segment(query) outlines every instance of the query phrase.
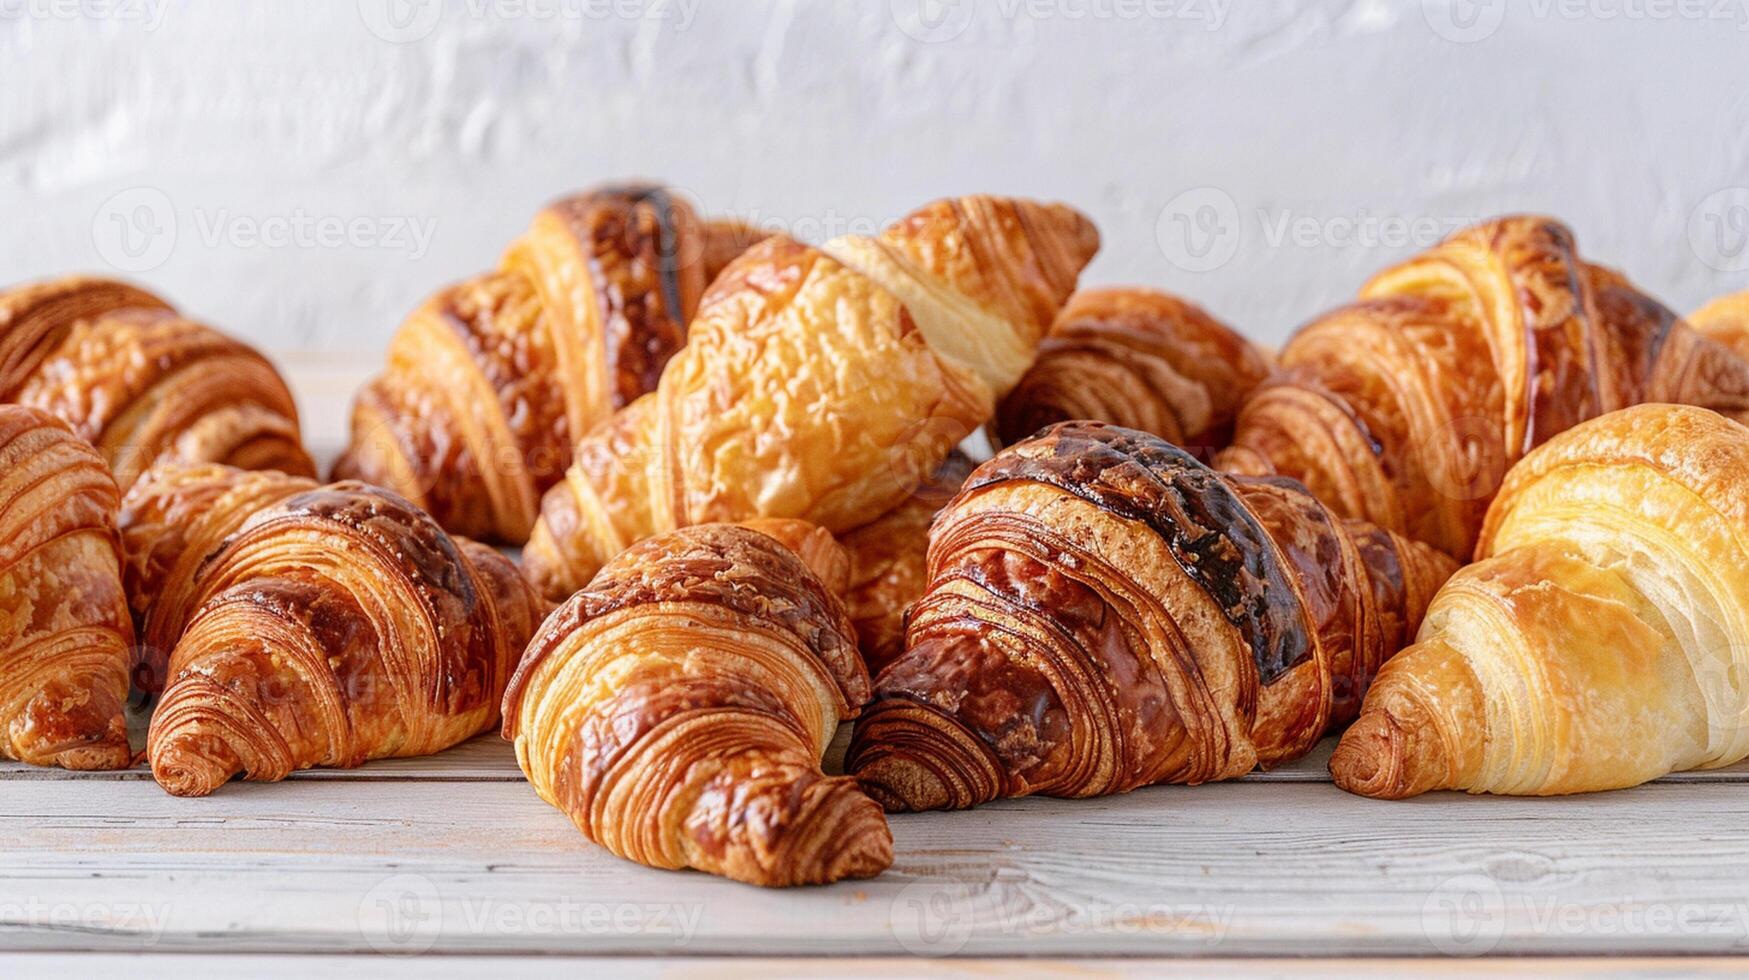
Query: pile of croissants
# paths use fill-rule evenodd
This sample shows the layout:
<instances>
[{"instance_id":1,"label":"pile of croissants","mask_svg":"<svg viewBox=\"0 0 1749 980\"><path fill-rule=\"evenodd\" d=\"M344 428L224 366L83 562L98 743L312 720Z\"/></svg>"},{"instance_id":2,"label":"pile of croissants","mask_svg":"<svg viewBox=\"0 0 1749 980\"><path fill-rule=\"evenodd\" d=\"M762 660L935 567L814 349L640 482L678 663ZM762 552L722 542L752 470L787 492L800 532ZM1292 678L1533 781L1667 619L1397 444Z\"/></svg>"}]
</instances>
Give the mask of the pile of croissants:
<instances>
[{"instance_id":1,"label":"pile of croissants","mask_svg":"<svg viewBox=\"0 0 1749 980\"><path fill-rule=\"evenodd\" d=\"M1391 800L1437 789L1548 795L1615 788L1749 757L1749 292L1680 318L1609 269L1581 258L1569 229L1549 218L1513 215L1472 227L1370 280L1355 301L1308 323L1278 352L1264 352L1192 304L1146 288L1076 290L1100 239L1089 219L1068 206L980 195L932 202L873 235L808 244L706 214L662 186L603 186L551 204L491 270L437 292L396 332L385 369L356 397L350 442L324 485L302 443L292 395L267 359L134 286L82 277L0 292L0 756L32 764L103 770L138 765L126 708L152 705L143 758L167 792L201 797L232 779L279 780L298 770L433 753L499 726L536 792L612 853L656 868L693 868L767 886L874 876L893 860L888 812L963 807L1026 794L1080 797L1225 779L1297 758L1340 731L1329 769L1341 789ZM855 720L840 774L822 764L840 723ZM978 464L957 448L982 427L998 451Z\"/></svg>"}]
</instances>

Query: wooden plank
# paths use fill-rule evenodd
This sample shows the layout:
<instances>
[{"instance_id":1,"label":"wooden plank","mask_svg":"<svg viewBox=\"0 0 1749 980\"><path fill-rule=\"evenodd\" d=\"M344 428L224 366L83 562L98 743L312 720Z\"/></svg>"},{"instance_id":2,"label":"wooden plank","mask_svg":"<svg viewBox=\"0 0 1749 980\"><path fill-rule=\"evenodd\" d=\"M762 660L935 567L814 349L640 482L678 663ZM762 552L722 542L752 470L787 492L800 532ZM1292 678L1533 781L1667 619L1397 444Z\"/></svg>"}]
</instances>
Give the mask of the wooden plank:
<instances>
[{"instance_id":1,"label":"wooden plank","mask_svg":"<svg viewBox=\"0 0 1749 980\"><path fill-rule=\"evenodd\" d=\"M1243 980L1291 975L1328 978L1424 976L1443 977L1473 976L1607 978L1623 980L1677 976L1740 976L1743 961L1720 958L1649 958L1493 959L1446 961L1390 959L1222 959L1198 961L1155 959L1015 959L723 958L701 957L681 959L531 956L438 956L162 955L142 959L118 954L22 954L0 957L0 972L10 977L42 977L62 980L69 975L100 974L107 969L135 978L221 975L300 980L318 974L329 980L503 976L571 979L601 975L636 980L680 978L851 980L898 976L1026 980L1065 977L1103 978L1172 976L1186 979Z\"/></svg>"},{"instance_id":2,"label":"wooden plank","mask_svg":"<svg viewBox=\"0 0 1749 980\"><path fill-rule=\"evenodd\" d=\"M316 780L230 786L209 800L172 799L147 782L14 781L0 803L0 945L10 949L278 952L392 952L761 955L1316 955L1738 953L1749 949L1749 793L1733 786L1672 784L1563 800L1473 798L1443 793L1395 805L1353 798L1329 786L1241 782L1191 788L1163 787L1098 801L1004 801L972 812L895 817L896 866L876 880L785 892L760 890L701 875L640 869L586 843L564 819L519 784L411 781L363 786Z\"/></svg>"}]
</instances>

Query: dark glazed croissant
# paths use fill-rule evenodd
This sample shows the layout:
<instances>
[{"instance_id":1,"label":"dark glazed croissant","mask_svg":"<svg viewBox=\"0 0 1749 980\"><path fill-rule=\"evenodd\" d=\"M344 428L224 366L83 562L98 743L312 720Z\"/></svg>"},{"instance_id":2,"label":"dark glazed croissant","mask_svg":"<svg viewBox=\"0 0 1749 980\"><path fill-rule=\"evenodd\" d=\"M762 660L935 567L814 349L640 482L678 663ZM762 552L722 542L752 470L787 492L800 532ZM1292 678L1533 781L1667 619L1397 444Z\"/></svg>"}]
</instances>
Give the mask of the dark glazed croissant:
<instances>
[{"instance_id":1,"label":"dark glazed croissant","mask_svg":"<svg viewBox=\"0 0 1749 980\"><path fill-rule=\"evenodd\" d=\"M1077 797L1114 793L1160 782L1195 783L1232 777L1304 754L1326 732L1352 718L1377 667L1412 636L1428 599L1454 568L1450 558L1365 523L1343 523L1292 480L1220 475L1158 437L1101 423L1069 422L1051 427L979 466L930 531L929 589L910 612L907 650L877 677L873 701L858 722L846 764L873 796L894 810L970 807L999 797L1032 794Z\"/></svg>"},{"instance_id":2,"label":"dark glazed croissant","mask_svg":"<svg viewBox=\"0 0 1749 980\"><path fill-rule=\"evenodd\" d=\"M646 539L615 558L544 622L522 660L505 701L504 737L513 740L522 769L539 796L571 817L585 836L620 856L655 868L693 868L769 887L876 875L892 861L892 840L881 810L850 778L824 776L819 762L840 721L854 716L869 692L844 609L796 554L763 532L711 523Z\"/></svg>"},{"instance_id":3,"label":"dark glazed croissant","mask_svg":"<svg viewBox=\"0 0 1749 980\"><path fill-rule=\"evenodd\" d=\"M993 430L1002 444L1014 443L1052 423L1074 420L1102 421L1155 434L1205 460L1227 444L1243 398L1270 373L1269 361L1259 349L1197 306L1165 293L1143 288L1106 288L1081 291L1072 296L1040 346L1037 362L999 405Z\"/></svg>"},{"instance_id":4,"label":"dark glazed croissant","mask_svg":"<svg viewBox=\"0 0 1749 980\"><path fill-rule=\"evenodd\" d=\"M555 600L582 586L609 557L644 537L692 524L766 517L802 518L837 534L868 523L901 503L911 490L906 475L932 472L962 439L987 420L997 399L1031 364L1037 344L1098 245L1097 233L1085 216L1065 206L979 196L935 202L894 223L877 237L846 236L816 249L781 237L766 240L729 265L703 300L688 345L670 361L656 389L580 440L567 478L549 490L523 560L536 587Z\"/></svg>"},{"instance_id":5,"label":"dark glazed croissant","mask_svg":"<svg viewBox=\"0 0 1749 980\"><path fill-rule=\"evenodd\" d=\"M1552 440L1513 468L1486 519L1476 563L1460 571L1434 598L1417 642L1389 662L1330 761L1336 784L1352 793L1396 799L1439 788L1519 795L1548 795L1628 787L1675 771L1726 766L1749 755L1749 531L1749 429L1704 409L1646 404L1588 422Z\"/></svg>"},{"instance_id":6,"label":"dark glazed croissant","mask_svg":"<svg viewBox=\"0 0 1749 980\"><path fill-rule=\"evenodd\" d=\"M139 639L133 686L152 695L163 690L171 652L196 608L197 572L202 561L213 552L255 512L318 486L314 480L269 470L250 472L218 464L171 464L152 468L135 482L123 499L119 523L122 536L123 581Z\"/></svg>"},{"instance_id":7,"label":"dark glazed croissant","mask_svg":"<svg viewBox=\"0 0 1749 980\"><path fill-rule=\"evenodd\" d=\"M351 445L335 467L335 478L355 478L394 489L456 533L513 543L524 542L536 518L539 497L569 465L574 440L655 385L667 360L686 343L687 327L713 269L758 235L739 223L702 224L687 201L656 185L603 186L554 203L538 214L529 230L511 246L499 268L440 291L410 316L391 342L387 369L360 393L354 405Z\"/></svg>"},{"instance_id":8,"label":"dark glazed croissant","mask_svg":"<svg viewBox=\"0 0 1749 980\"><path fill-rule=\"evenodd\" d=\"M313 475L314 465L302 447L294 401L284 382L266 359L242 343L178 315L166 302L140 289L110 280L74 277L18 287L0 294L0 400L33 406L60 417L104 456L124 492L143 471L158 462L218 462L249 469L274 469Z\"/></svg>"},{"instance_id":9,"label":"dark glazed croissant","mask_svg":"<svg viewBox=\"0 0 1749 980\"><path fill-rule=\"evenodd\" d=\"M1569 229L1550 218L1522 216L1497 219L1456 233L1441 245L1373 278L1355 303L1325 315L1299 332L1280 354L1281 375L1256 390L1241 412L1233 447L1216 462L1237 472L1282 474L1300 480L1339 513L1406 534L1461 558L1469 556L1489 502L1509 466L1553 435L1604 412L1646 401L1683 402L1741 415L1749 412L1749 362L1707 339L1613 271L1581 260Z\"/></svg>"},{"instance_id":10,"label":"dark glazed croissant","mask_svg":"<svg viewBox=\"0 0 1749 980\"><path fill-rule=\"evenodd\" d=\"M493 727L514 662L545 608L504 557L488 547L446 535L428 515L387 491L350 481L298 492L254 514L199 566L193 590L196 609L171 655L167 687L150 723L148 750L154 776L169 793L182 796L207 795L237 773L269 782L313 766L352 767L372 759L434 753Z\"/></svg>"},{"instance_id":11,"label":"dark glazed croissant","mask_svg":"<svg viewBox=\"0 0 1749 980\"><path fill-rule=\"evenodd\" d=\"M71 769L126 769L132 760L124 712L133 635L120 580L116 526L118 491L100 456L56 418L26 407L0 404L0 660L0 757L46 766L56 765Z\"/></svg>"}]
</instances>

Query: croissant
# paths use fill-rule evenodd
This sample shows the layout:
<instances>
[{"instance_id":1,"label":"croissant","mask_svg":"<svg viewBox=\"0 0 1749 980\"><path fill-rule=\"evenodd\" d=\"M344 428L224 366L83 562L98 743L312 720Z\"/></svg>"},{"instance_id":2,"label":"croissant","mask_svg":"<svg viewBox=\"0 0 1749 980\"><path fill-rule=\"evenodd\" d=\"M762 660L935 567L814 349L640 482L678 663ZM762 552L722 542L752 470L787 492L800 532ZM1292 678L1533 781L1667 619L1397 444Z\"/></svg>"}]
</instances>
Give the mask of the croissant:
<instances>
[{"instance_id":1,"label":"croissant","mask_svg":"<svg viewBox=\"0 0 1749 980\"><path fill-rule=\"evenodd\" d=\"M1396 799L1439 788L1519 795L1548 795L1628 787L1671 772L1728 765L1749 756L1749 694L1740 681L1749 658L1749 428L1691 406L1646 405L1603 416L1555 438L1514 466L1486 519L1475 564L1460 571L1434 598L1417 642L1388 663L1329 763L1338 787L1363 795Z\"/></svg>"},{"instance_id":2,"label":"croissant","mask_svg":"<svg viewBox=\"0 0 1749 980\"><path fill-rule=\"evenodd\" d=\"M993 433L1001 444L1012 444L1052 423L1073 420L1096 420L1150 432L1205 458L1225 447L1244 397L1270 373L1269 361L1259 349L1195 305L1165 293L1141 288L1107 288L1081 291L1072 296L1040 346L1037 362L998 406Z\"/></svg>"},{"instance_id":3,"label":"croissant","mask_svg":"<svg viewBox=\"0 0 1749 980\"><path fill-rule=\"evenodd\" d=\"M580 440L567 478L547 492L523 562L537 588L556 599L579 587L610 557L637 540L685 525L769 516L805 519L836 534L868 523L902 502L914 482L906 475L932 472L962 439L987 420L996 401L1029 368L1038 342L1098 245L1098 234L1086 217L1067 207L987 196L937 201L896 222L877 237L846 236L817 249L777 236L751 248L722 272L699 307L688 345L670 361L656 389Z\"/></svg>"},{"instance_id":4,"label":"croissant","mask_svg":"<svg viewBox=\"0 0 1749 980\"><path fill-rule=\"evenodd\" d=\"M870 675L876 674L904 650L904 612L922 594L927 583L927 543L930 524L941 508L953 497L972 470L971 459L955 450L941 466L897 507L870 523L845 533L841 541L849 556L850 571L846 590L841 591Z\"/></svg>"},{"instance_id":5,"label":"croissant","mask_svg":"<svg viewBox=\"0 0 1749 980\"><path fill-rule=\"evenodd\" d=\"M654 386L665 363L686 341L687 327L710 275L759 233L740 223L703 224L686 201L659 186L638 184L597 188L552 204L537 215L528 231L511 245L499 269L446 288L427 300L400 328L390 344L387 368L360 392L353 407L351 443L334 468L336 479L354 478L388 487L425 509L451 532L517 544L525 541L536 517L539 495L565 472L575 438Z\"/></svg>"},{"instance_id":6,"label":"croissant","mask_svg":"<svg viewBox=\"0 0 1749 980\"><path fill-rule=\"evenodd\" d=\"M1048 428L978 467L930 531L928 590L909 615L906 651L878 676L871 704L856 727L845 764L871 794L892 811L970 807L1005 795L1095 796L1162 782L1195 783L1228 778L1303 755L1323 734L1353 717L1365 687L1382 662L1412 635L1428 600L1453 569L1453 561L1431 548L1363 523L1342 521L1292 480L1219 475L1160 437L1101 423L1068 421Z\"/></svg>"},{"instance_id":7,"label":"croissant","mask_svg":"<svg viewBox=\"0 0 1749 980\"><path fill-rule=\"evenodd\" d=\"M1489 502L1506 470L1527 452L1572 425L1615 409L1646 401L1683 402L1749 415L1749 362L1703 336L1613 272L1580 259L1570 230L1550 218L1521 216L1496 219L1456 233L1437 247L1377 276L1362 291L1360 301L1321 317L1300 331L1279 355L1283 372L1256 390L1241 411L1233 445L1216 463L1235 472L1280 474L1298 479L1345 517L1364 519L1461 557L1469 556Z\"/></svg>"},{"instance_id":8,"label":"croissant","mask_svg":"<svg viewBox=\"0 0 1749 980\"><path fill-rule=\"evenodd\" d=\"M123 498L119 521L124 557L121 575L139 640L133 678L133 687L151 695L163 691L170 655L196 606L196 574L201 562L256 512L317 487L315 480L273 471L248 472L220 464L168 464L153 468L136 481Z\"/></svg>"},{"instance_id":9,"label":"croissant","mask_svg":"<svg viewBox=\"0 0 1749 980\"><path fill-rule=\"evenodd\" d=\"M875 876L892 861L892 840L880 807L849 778L825 776L819 762L840 721L853 716L868 696L868 681L842 606L795 553L764 533L733 525L705 524L651 537L620 554L546 620L529 646L505 699L504 737L514 741L519 764L541 798L568 814L584 835L622 857L660 869L692 868L767 887Z\"/></svg>"},{"instance_id":10,"label":"croissant","mask_svg":"<svg viewBox=\"0 0 1749 980\"><path fill-rule=\"evenodd\" d=\"M167 687L150 723L147 749L155 779L178 797L207 795L237 773L269 782L313 766L352 767L371 759L431 754L494 727L514 661L545 609L508 560L491 548L445 534L432 519L390 492L354 482L341 482L296 493L250 515L199 567L193 587L195 609L170 657Z\"/></svg>"},{"instance_id":11,"label":"croissant","mask_svg":"<svg viewBox=\"0 0 1749 980\"><path fill-rule=\"evenodd\" d=\"M164 301L143 290L106 279L72 277L15 288L0 294L0 400L33 406L60 417L105 457L123 491L148 467L160 461L221 462L249 469L277 469L306 476L315 469L301 442L295 403L283 380L265 358L242 343L180 316Z\"/></svg>"},{"instance_id":12,"label":"croissant","mask_svg":"<svg viewBox=\"0 0 1749 980\"><path fill-rule=\"evenodd\" d=\"M1749 358L1749 291L1743 291L1717 298L1693 313L1687 318L1689 323L1709 338L1730 348L1743 357Z\"/></svg>"},{"instance_id":13,"label":"croissant","mask_svg":"<svg viewBox=\"0 0 1749 980\"><path fill-rule=\"evenodd\" d=\"M119 492L101 457L61 421L40 411L15 405L0 405L0 638L0 756L36 765L80 769L125 769L132 763L125 716L133 635L119 573L116 519Z\"/></svg>"}]
</instances>

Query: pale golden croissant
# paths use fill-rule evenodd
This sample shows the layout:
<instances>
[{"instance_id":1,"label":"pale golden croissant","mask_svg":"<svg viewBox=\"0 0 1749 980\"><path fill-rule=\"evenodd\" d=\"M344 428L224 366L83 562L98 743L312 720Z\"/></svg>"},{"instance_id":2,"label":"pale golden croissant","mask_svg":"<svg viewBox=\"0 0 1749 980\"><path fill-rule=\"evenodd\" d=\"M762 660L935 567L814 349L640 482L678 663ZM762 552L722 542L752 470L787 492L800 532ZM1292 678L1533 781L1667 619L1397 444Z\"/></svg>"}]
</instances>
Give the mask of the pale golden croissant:
<instances>
[{"instance_id":1,"label":"pale golden croissant","mask_svg":"<svg viewBox=\"0 0 1749 980\"><path fill-rule=\"evenodd\" d=\"M880 807L849 778L824 775L820 760L840 721L854 716L869 692L845 610L797 555L766 534L733 525L706 524L651 537L622 553L547 619L529 646L505 700L504 736L514 741L519 762L539 796L571 817L584 835L622 857L657 868L693 868L768 887L877 875L892 859L892 840Z\"/></svg>"},{"instance_id":2,"label":"pale golden croissant","mask_svg":"<svg viewBox=\"0 0 1749 980\"><path fill-rule=\"evenodd\" d=\"M1344 523L1292 480L1221 475L1158 437L1101 423L1068 421L1051 427L980 465L930 531L929 589L910 611L906 651L877 677L873 699L856 728L845 765L890 810L957 808L1017 795L1095 796L1162 782L1195 783L1233 777L1304 754L1328 731L1352 718L1377 667L1412 635L1427 602L1454 567L1434 549L1358 522Z\"/></svg>"},{"instance_id":3,"label":"pale golden croissant","mask_svg":"<svg viewBox=\"0 0 1749 980\"><path fill-rule=\"evenodd\" d=\"M1725 766L1749 756L1749 691L1740 680L1749 669L1749 429L1705 409L1646 404L1580 425L1531 454L1509 473L1482 532L1477 563L1460 571L1433 599L1417 642L1388 663L1330 762L1338 786L1370 797L1400 798L1439 788L1532 796L1629 787L1674 771Z\"/></svg>"},{"instance_id":4,"label":"pale golden croissant","mask_svg":"<svg viewBox=\"0 0 1749 980\"><path fill-rule=\"evenodd\" d=\"M849 588L841 593L858 637L861 652L871 675L876 674L904 650L904 614L909 605L923 594L927 581L927 550L929 526L937 513L957 492L973 468L970 458L955 450L943 464L897 507L868 524L844 533L841 540L850 557Z\"/></svg>"},{"instance_id":5,"label":"pale golden croissant","mask_svg":"<svg viewBox=\"0 0 1749 980\"><path fill-rule=\"evenodd\" d=\"M148 750L154 777L169 793L185 796L207 795L239 772L253 780L278 780L301 768L357 766L370 759L431 754L489 729L497 723L502 694L518 655L545 608L506 558L486 546L448 536L430 517L388 491L351 481L301 491L255 513L198 567L193 602L198 605L171 654L167 687L150 723Z\"/></svg>"},{"instance_id":6,"label":"pale golden croissant","mask_svg":"<svg viewBox=\"0 0 1749 980\"><path fill-rule=\"evenodd\" d=\"M269 362L248 346L177 314L166 302L138 288L109 280L74 277L18 287L0 294L0 400L33 406L59 416L104 456L124 492L143 471L160 461L221 462L249 469L275 469L313 475L314 466L301 444L295 403L285 384Z\"/></svg>"},{"instance_id":7,"label":"pale golden croissant","mask_svg":"<svg viewBox=\"0 0 1749 980\"><path fill-rule=\"evenodd\" d=\"M168 465L155 467L140 477L123 498L119 523L122 536L123 581L140 641L132 685L146 694L163 691L170 655L197 604L197 573L200 563L256 512L292 496L316 488L316 480L270 471L247 472L219 464Z\"/></svg>"},{"instance_id":8,"label":"pale golden croissant","mask_svg":"<svg viewBox=\"0 0 1749 980\"><path fill-rule=\"evenodd\" d=\"M116 520L119 492L101 457L60 420L31 408L0 404L0 630L0 758L73 769L125 769L132 763L125 716L133 635L120 577Z\"/></svg>"},{"instance_id":9,"label":"pale golden croissant","mask_svg":"<svg viewBox=\"0 0 1749 980\"><path fill-rule=\"evenodd\" d=\"M1687 319L1699 331L1710 338L1731 348L1744 358L1749 358L1749 290L1717 298L1691 314Z\"/></svg>"},{"instance_id":10,"label":"pale golden croissant","mask_svg":"<svg viewBox=\"0 0 1749 980\"><path fill-rule=\"evenodd\" d=\"M1404 533L1460 557L1468 557L1489 502L1509 466L1552 435L1605 412L1646 401L1682 402L1739 414L1749 413L1749 362L1703 336L1612 271L1581 260L1569 230L1551 218L1505 217L1458 232L1437 247L1373 278L1357 302L1325 315L1300 331L1280 354L1281 375L1258 388L1241 411L1233 447L1216 460L1223 468L1245 473L1275 473L1299 479L1339 513Z\"/></svg>"},{"instance_id":11,"label":"pale golden croissant","mask_svg":"<svg viewBox=\"0 0 1749 980\"><path fill-rule=\"evenodd\" d=\"M1227 444L1243 398L1270 373L1269 360L1259 349L1197 306L1165 293L1143 288L1104 288L1082 291L1073 295L1040 345L1038 360L998 407L993 433L1001 444L1012 444L1052 423L1073 420L1103 421L1156 434L1206 460Z\"/></svg>"},{"instance_id":12,"label":"pale golden croissant","mask_svg":"<svg viewBox=\"0 0 1749 980\"><path fill-rule=\"evenodd\" d=\"M386 371L361 390L353 408L351 445L335 466L335 478L357 478L392 489L428 511L451 532L513 543L524 542L537 516L540 494L564 474L576 438L655 385L665 362L686 343L687 327L710 275L759 234L736 222L703 223L687 202L659 186L639 184L601 187L554 203L538 214L527 232L510 246L499 268L439 291L409 317L391 341Z\"/></svg>"},{"instance_id":13,"label":"pale golden croissant","mask_svg":"<svg viewBox=\"0 0 1749 980\"><path fill-rule=\"evenodd\" d=\"M801 518L838 533L866 524L898 505L911 490L911 474L932 472L964 437L986 421L996 401L1029 368L1038 342L1098 245L1098 234L1085 216L1065 206L987 196L937 201L896 222L877 237L845 237L817 248L774 237L749 250L722 272L699 307L688 345L670 361L657 388L581 440L567 478L545 494L540 521L525 551L525 567L538 588L555 599L582 585L610 556L643 537L692 524L767 516Z\"/></svg>"}]
</instances>

